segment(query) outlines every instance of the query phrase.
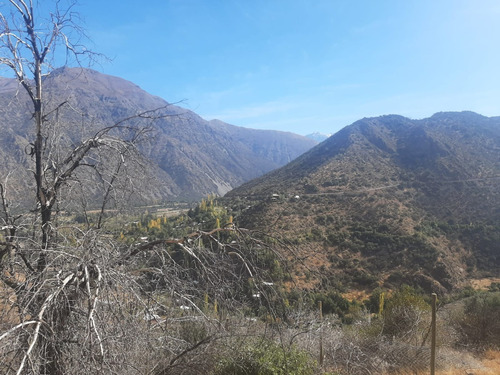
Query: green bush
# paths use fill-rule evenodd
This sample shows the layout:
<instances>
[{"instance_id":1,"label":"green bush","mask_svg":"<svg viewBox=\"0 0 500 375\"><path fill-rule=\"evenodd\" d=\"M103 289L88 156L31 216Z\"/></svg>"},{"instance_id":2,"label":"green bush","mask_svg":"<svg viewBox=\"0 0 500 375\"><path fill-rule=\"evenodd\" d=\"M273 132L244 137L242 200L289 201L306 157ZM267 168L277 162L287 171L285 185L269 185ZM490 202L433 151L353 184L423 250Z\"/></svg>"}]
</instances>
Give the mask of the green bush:
<instances>
[{"instance_id":1,"label":"green bush","mask_svg":"<svg viewBox=\"0 0 500 375\"><path fill-rule=\"evenodd\" d=\"M461 343L468 346L472 345L475 348L488 348L486 347L500 348L500 292L483 292L475 295L469 298L465 301L463 313L458 319L458 328L461 335Z\"/></svg>"},{"instance_id":2,"label":"green bush","mask_svg":"<svg viewBox=\"0 0 500 375\"><path fill-rule=\"evenodd\" d=\"M322 301L322 308L323 314L335 314L342 318L349 310L349 301L343 297L338 293L334 291L330 291L326 293L317 292L312 294L311 299L313 303L313 309L317 307L319 302Z\"/></svg>"},{"instance_id":3,"label":"green bush","mask_svg":"<svg viewBox=\"0 0 500 375\"><path fill-rule=\"evenodd\" d=\"M305 184L304 186L304 190L306 194L313 194L318 192L319 191L318 187L312 184Z\"/></svg>"},{"instance_id":4,"label":"green bush","mask_svg":"<svg viewBox=\"0 0 500 375\"><path fill-rule=\"evenodd\" d=\"M491 292L500 292L500 283L496 282L494 282L489 286L488 290Z\"/></svg>"},{"instance_id":5,"label":"green bush","mask_svg":"<svg viewBox=\"0 0 500 375\"><path fill-rule=\"evenodd\" d=\"M384 309L382 314L383 318L383 334L409 342L416 338L419 338L427 332L430 321L430 305L424 300L423 296L414 289L406 285L403 286L385 301Z\"/></svg>"},{"instance_id":6,"label":"green bush","mask_svg":"<svg viewBox=\"0 0 500 375\"><path fill-rule=\"evenodd\" d=\"M365 306L370 313L379 314L383 311L384 305L384 301L386 294L387 296L387 291L381 288L375 288L370 296L364 303Z\"/></svg>"},{"instance_id":7,"label":"green bush","mask_svg":"<svg viewBox=\"0 0 500 375\"><path fill-rule=\"evenodd\" d=\"M274 342L266 340L260 340L246 347L242 350L235 352L233 356L227 357L220 360L212 374L215 375L311 375L316 373L317 365L306 352L301 351L294 347L284 347Z\"/></svg>"}]
</instances>

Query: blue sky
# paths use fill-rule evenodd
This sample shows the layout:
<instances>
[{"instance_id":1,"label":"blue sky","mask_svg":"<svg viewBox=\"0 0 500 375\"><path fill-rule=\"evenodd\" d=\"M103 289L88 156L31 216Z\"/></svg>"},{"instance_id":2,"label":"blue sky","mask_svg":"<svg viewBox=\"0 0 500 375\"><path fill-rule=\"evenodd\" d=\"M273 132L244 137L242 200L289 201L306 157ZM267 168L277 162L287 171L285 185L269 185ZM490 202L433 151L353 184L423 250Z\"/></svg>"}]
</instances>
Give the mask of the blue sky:
<instances>
[{"instance_id":1,"label":"blue sky","mask_svg":"<svg viewBox=\"0 0 500 375\"><path fill-rule=\"evenodd\" d=\"M119 76L135 83L145 90L170 102L184 101L181 105L194 111L206 119L216 118L235 125L255 128L281 130L304 134L315 131L333 133L360 118L389 114L399 114L413 118L425 118L439 111L472 110L488 116L500 115L500 0L195 0L150 0L146 1L80 0L79 11L92 42L91 47L113 59L94 68L104 73Z\"/></svg>"}]
</instances>

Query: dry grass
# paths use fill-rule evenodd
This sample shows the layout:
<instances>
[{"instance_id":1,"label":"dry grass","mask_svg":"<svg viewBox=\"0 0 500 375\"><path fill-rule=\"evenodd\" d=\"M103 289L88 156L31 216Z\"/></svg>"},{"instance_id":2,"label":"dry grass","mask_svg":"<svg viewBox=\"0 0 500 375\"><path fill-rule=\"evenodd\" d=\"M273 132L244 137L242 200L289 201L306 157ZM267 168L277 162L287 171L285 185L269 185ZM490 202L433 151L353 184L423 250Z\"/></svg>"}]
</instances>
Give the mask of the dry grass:
<instances>
[{"instance_id":1,"label":"dry grass","mask_svg":"<svg viewBox=\"0 0 500 375\"><path fill-rule=\"evenodd\" d=\"M352 290L350 291L342 294L342 296L350 301L364 301L368 299L370 295L364 290Z\"/></svg>"},{"instance_id":2,"label":"dry grass","mask_svg":"<svg viewBox=\"0 0 500 375\"><path fill-rule=\"evenodd\" d=\"M305 326L277 330L274 334L268 325L262 322L237 318L225 320L225 332L221 336L220 325L216 317L208 320L198 319L196 312L186 313L182 312L181 316L174 316L174 312L181 313L173 308L169 312L169 324L166 324L166 316L160 316L161 326L144 320L142 312L147 305L140 303L134 304L135 299L122 286L121 279L116 279L116 287L103 290L107 303L102 305L101 320L107 324L107 331L110 337L127 326L125 333L113 348L116 357L124 363L123 367L142 366L150 372L150 363L164 364L165 368L170 368L168 364L174 355L169 356L158 350L150 351L146 355L142 349L167 333L176 339L164 341L165 347L175 353L179 353L194 342L198 341L197 335L218 337L185 357L185 366L197 366L204 361L215 360L226 348L231 346L231 339L251 337L268 336L275 339L279 336L281 342L292 342L292 337L301 348L317 359L318 337L316 328L310 328L309 322L314 322L315 314L303 316ZM500 350L488 350L481 357L469 352L461 352L444 345L438 349L437 370L436 375L500 375ZM337 359L344 355L348 364L354 364L357 354L360 364L370 363L370 353L375 349L376 341L366 346L370 331L361 331L358 342L350 338L357 326L351 326L349 332L343 331L333 323L325 324L324 337L325 353L330 353L330 360ZM10 290L0 283L0 334L17 322L15 312L11 307L15 301L15 297ZM405 375L428 374L428 362L426 357L424 362L419 362L418 370L395 369L391 374ZM115 316L111 311L115 306L123 306L123 312ZM396 346L388 344L389 354L401 353ZM353 292L346 297L358 298L364 297ZM344 335L346 337L344 345L338 345ZM128 347L126 354L120 347ZM163 305L168 306L168 298ZM76 354L78 348L72 347ZM188 314L194 314L191 319Z\"/></svg>"},{"instance_id":3,"label":"dry grass","mask_svg":"<svg viewBox=\"0 0 500 375\"><path fill-rule=\"evenodd\" d=\"M500 375L500 351L495 351L491 350L486 352L482 358L478 358L477 360L466 353L462 353L465 357L465 362L469 362L470 367L459 365L461 364L450 365L450 368L436 370L436 375ZM396 373L399 375L428 375L430 370L418 371L411 369L405 371L400 369ZM383 375L389 375L388 373Z\"/></svg>"},{"instance_id":4,"label":"dry grass","mask_svg":"<svg viewBox=\"0 0 500 375\"><path fill-rule=\"evenodd\" d=\"M482 363L485 367L485 372L477 372L478 375L481 375L500 374L500 350L490 350L485 353Z\"/></svg>"},{"instance_id":5,"label":"dry grass","mask_svg":"<svg viewBox=\"0 0 500 375\"><path fill-rule=\"evenodd\" d=\"M473 288L477 290L488 290L492 283L500 283L500 278L485 278L481 279L476 279L470 280L470 283Z\"/></svg>"},{"instance_id":6,"label":"dry grass","mask_svg":"<svg viewBox=\"0 0 500 375\"><path fill-rule=\"evenodd\" d=\"M436 375L496 375L500 374L500 350L487 350L481 358L477 358L478 361L476 365L470 367L462 368L451 368L449 369L436 371Z\"/></svg>"}]
</instances>

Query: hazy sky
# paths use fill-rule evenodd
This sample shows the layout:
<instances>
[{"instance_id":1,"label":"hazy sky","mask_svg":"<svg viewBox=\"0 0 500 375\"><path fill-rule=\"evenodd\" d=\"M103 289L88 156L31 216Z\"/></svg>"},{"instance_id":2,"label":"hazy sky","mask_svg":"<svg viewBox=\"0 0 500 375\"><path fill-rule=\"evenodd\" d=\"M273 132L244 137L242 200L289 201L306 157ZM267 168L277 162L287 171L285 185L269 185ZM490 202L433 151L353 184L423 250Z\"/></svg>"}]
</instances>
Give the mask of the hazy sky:
<instances>
[{"instance_id":1,"label":"hazy sky","mask_svg":"<svg viewBox=\"0 0 500 375\"><path fill-rule=\"evenodd\" d=\"M436 112L470 110L489 116L500 115L500 1L495 0L172 0L81 0L78 8L93 43L91 47L114 60L94 68L104 73L122 77L135 83L145 90L170 102L186 101L181 104L208 119L216 118L235 125L255 128L283 130L306 134L316 131L332 133L360 118L389 114L399 114L413 118L427 117Z\"/></svg>"}]
</instances>

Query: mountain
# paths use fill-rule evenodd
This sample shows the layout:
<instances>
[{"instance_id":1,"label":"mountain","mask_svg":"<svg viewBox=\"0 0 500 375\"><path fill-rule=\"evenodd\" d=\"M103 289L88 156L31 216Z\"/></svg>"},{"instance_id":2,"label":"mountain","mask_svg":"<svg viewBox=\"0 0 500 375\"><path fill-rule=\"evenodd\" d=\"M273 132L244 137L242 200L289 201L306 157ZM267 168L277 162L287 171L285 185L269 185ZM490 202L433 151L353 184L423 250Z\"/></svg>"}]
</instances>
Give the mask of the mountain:
<instances>
[{"instance_id":1,"label":"mountain","mask_svg":"<svg viewBox=\"0 0 500 375\"><path fill-rule=\"evenodd\" d=\"M126 125L151 125L151 135L140 145L140 150L152 163L155 176L155 199L198 199L211 193L222 195L242 183L287 163L314 146L317 142L292 133L248 129L234 126L218 121L206 121L193 112L169 103L140 89L137 85L120 78L102 74L89 69L75 68L61 68L44 77L45 97L49 103L46 107L46 112L57 113L57 121L66 124L63 135L76 144L82 136L142 112L164 107L162 111L165 117L152 120L136 118L129 120ZM19 165L30 166L26 151L31 141L28 134L32 134L31 107L26 95L13 79L0 78L0 155L2 159L0 171L4 176L13 171L22 171ZM11 173L11 179L20 178L18 186L27 180L23 171L15 175Z\"/></svg>"},{"instance_id":2,"label":"mountain","mask_svg":"<svg viewBox=\"0 0 500 375\"><path fill-rule=\"evenodd\" d=\"M316 132L315 133L307 134L306 137L318 142L318 143L322 142L331 136L333 134L327 134Z\"/></svg>"},{"instance_id":3,"label":"mountain","mask_svg":"<svg viewBox=\"0 0 500 375\"><path fill-rule=\"evenodd\" d=\"M421 120L413 120L395 115L362 119L345 128L285 166L244 184L228 193L226 197L236 207L243 208L238 220L242 226L261 229L289 239L296 246L304 261L296 271L296 281L314 287L331 284L339 287L348 285L362 289L372 289L378 286L390 287L404 283L440 292L445 292L464 285L465 280L491 275L498 276L500 267L500 117L488 118L472 112L443 112ZM313 271L320 275L313 281L305 277Z\"/></svg>"}]
</instances>

